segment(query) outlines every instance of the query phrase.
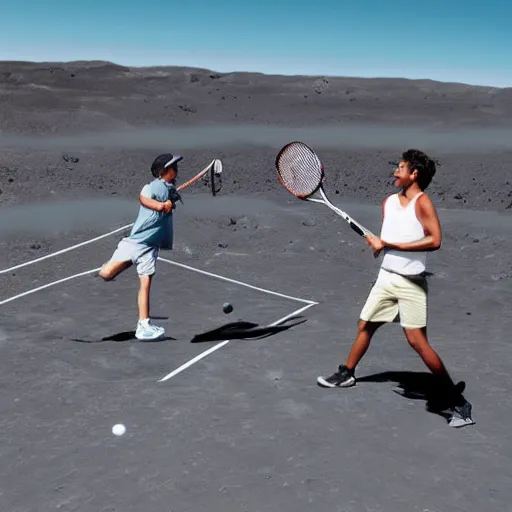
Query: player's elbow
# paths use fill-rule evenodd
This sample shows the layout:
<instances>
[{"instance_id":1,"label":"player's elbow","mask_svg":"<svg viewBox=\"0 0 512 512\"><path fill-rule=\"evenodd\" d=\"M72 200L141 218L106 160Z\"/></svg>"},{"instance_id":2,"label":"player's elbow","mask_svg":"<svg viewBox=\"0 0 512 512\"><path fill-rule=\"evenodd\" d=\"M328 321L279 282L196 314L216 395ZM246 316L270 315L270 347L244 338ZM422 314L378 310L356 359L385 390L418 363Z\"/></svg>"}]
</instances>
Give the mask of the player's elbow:
<instances>
[{"instance_id":1,"label":"player's elbow","mask_svg":"<svg viewBox=\"0 0 512 512\"><path fill-rule=\"evenodd\" d=\"M440 249L442 245L442 238L440 237L433 237L432 244L431 243L432 251L436 251Z\"/></svg>"}]
</instances>

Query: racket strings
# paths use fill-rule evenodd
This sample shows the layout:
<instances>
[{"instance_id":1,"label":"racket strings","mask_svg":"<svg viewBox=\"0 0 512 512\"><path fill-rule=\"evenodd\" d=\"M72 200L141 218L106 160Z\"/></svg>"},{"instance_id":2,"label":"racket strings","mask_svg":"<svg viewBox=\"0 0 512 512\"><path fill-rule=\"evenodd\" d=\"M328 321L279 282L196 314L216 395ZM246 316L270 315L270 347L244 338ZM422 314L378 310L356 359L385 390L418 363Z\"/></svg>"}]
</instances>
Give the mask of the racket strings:
<instances>
[{"instance_id":1,"label":"racket strings","mask_svg":"<svg viewBox=\"0 0 512 512\"><path fill-rule=\"evenodd\" d=\"M277 161L277 167L278 173L284 185L290 192L299 197L307 197L314 193L318 188L322 179L322 166L316 154L308 147L301 143L290 143L279 155Z\"/></svg>"}]
</instances>

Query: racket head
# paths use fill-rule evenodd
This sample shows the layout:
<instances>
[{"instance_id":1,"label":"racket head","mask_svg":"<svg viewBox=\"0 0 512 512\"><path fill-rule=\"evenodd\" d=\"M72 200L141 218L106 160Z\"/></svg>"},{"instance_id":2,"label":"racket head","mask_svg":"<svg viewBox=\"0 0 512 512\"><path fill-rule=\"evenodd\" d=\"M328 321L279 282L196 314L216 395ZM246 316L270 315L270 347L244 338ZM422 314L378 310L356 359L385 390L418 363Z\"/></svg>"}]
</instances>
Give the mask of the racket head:
<instances>
[{"instance_id":1,"label":"racket head","mask_svg":"<svg viewBox=\"0 0 512 512\"><path fill-rule=\"evenodd\" d=\"M221 176L222 178L223 165L221 159L215 159L210 169L210 180L212 195L215 196L221 190L222 186L222 181ZM219 187L217 190L217 181L219 183Z\"/></svg>"},{"instance_id":2,"label":"racket head","mask_svg":"<svg viewBox=\"0 0 512 512\"><path fill-rule=\"evenodd\" d=\"M324 179L324 167L316 153L306 144L300 141L294 141L285 145L279 152L275 161L278 177L281 183L287 190L298 198L305 200L319 190Z\"/></svg>"},{"instance_id":3,"label":"racket head","mask_svg":"<svg viewBox=\"0 0 512 512\"><path fill-rule=\"evenodd\" d=\"M221 160L219 159L215 159L214 161L213 168L213 172L215 175L219 175L222 173L223 169L223 165Z\"/></svg>"}]
</instances>

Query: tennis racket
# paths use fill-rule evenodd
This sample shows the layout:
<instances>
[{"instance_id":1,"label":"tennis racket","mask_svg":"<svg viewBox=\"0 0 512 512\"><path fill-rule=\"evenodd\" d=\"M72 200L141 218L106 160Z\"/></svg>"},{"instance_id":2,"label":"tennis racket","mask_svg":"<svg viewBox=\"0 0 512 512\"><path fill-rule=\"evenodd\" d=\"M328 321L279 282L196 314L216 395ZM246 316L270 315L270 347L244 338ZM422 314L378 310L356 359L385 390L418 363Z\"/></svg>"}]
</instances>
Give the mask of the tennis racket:
<instances>
[{"instance_id":1,"label":"tennis racket","mask_svg":"<svg viewBox=\"0 0 512 512\"><path fill-rule=\"evenodd\" d=\"M327 197L323 188L323 182L325 177L323 165L317 155L309 146L302 142L296 141L287 144L280 150L276 158L276 166L279 179L282 185L291 193L299 199L324 204L337 214L343 218L356 233L362 237L369 235L373 236L373 233L356 221L345 212L331 203ZM317 197L313 197L316 193Z\"/></svg>"},{"instance_id":2,"label":"tennis racket","mask_svg":"<svg viewBox=\"0 0 512 512\"><path fill-rule=\"evenodd\" d=\"M186 182L177 187L178 192L179 191L191 185L196 182L202 178L205 178L205 183L208 184L208 178L210 182L209 185L211 187L212 195L215 196L221 190L222 186L222 175L223 167L221 159L215 159L202 170L192 178ZM219 188L217 190L216 186L217 182L219 184Z\"/></svg>"}]
</instances>

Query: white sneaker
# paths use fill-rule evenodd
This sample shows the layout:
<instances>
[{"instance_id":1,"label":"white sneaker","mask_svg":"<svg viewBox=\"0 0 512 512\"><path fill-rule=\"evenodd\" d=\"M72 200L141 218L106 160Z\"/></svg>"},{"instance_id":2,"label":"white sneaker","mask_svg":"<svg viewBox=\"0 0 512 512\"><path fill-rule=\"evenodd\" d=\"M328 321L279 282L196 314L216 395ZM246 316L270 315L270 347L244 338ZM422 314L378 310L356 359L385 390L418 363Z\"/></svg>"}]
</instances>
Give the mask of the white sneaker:
<instances>
[{"instance_id":1,"label":"white sneaker","mask_svg":"<svg viewBox=\"0 0 512 512\"><path fill-rule=\"evenodd\" d=\"M138 320L137 326L135 335L137 339L142 340L155 340L161 338L165 333L165 328L151 324L149 320L143 321Z\"/></svg>"},{"instance_id":2,"label":"white sneaker","mask_svg":"<svg viewBox=\"0 0 512 512\"><path fill-rule=\"evenodd\" d=\"M475 423L471 416L472 410L472 405L465 400L463 404L455 407L452 417L450 418L449 425L455 428L459 428L468 425L474 425Z\"/></svg>"}]
</instances>

